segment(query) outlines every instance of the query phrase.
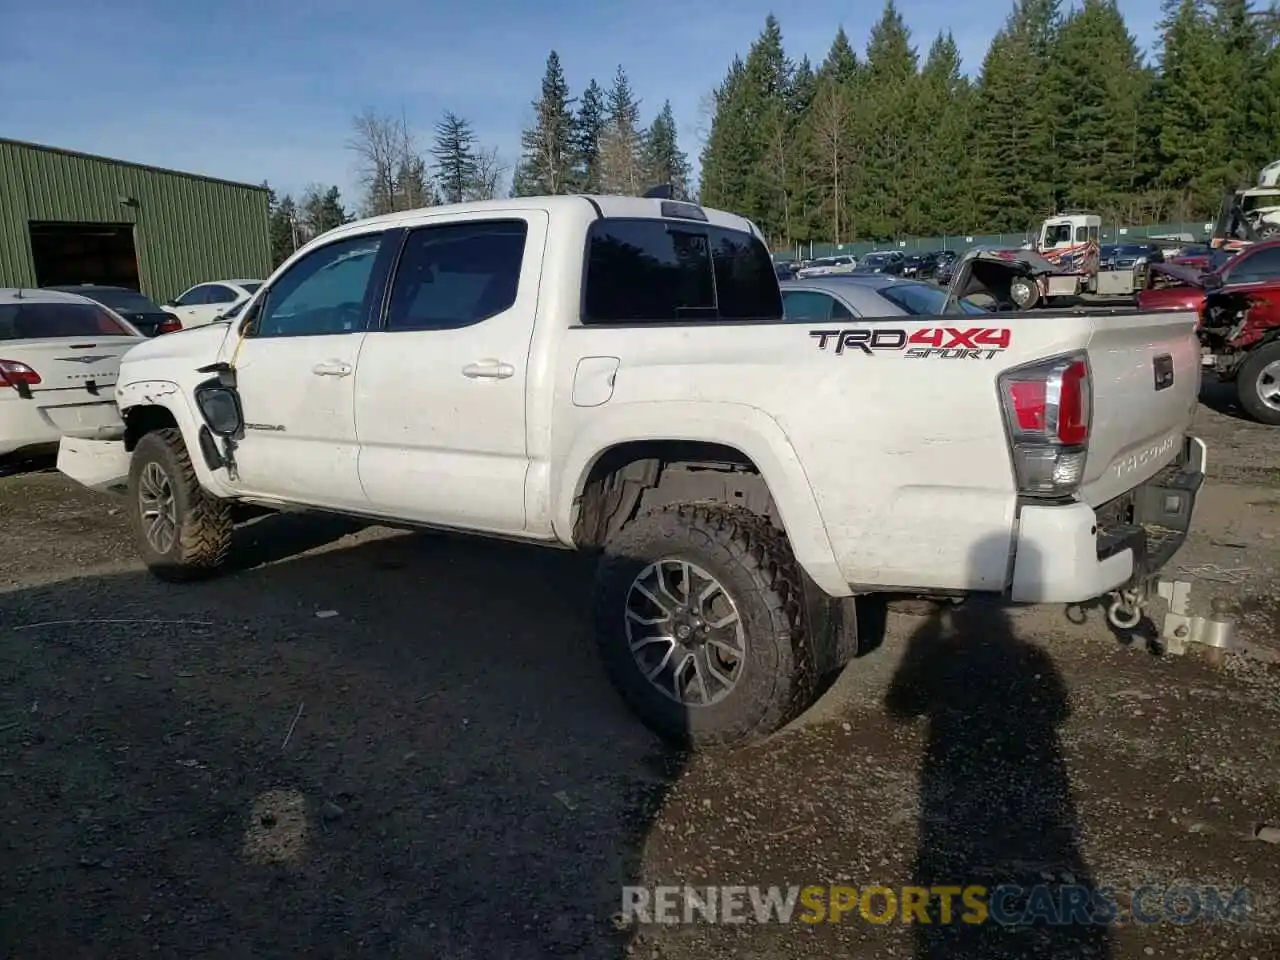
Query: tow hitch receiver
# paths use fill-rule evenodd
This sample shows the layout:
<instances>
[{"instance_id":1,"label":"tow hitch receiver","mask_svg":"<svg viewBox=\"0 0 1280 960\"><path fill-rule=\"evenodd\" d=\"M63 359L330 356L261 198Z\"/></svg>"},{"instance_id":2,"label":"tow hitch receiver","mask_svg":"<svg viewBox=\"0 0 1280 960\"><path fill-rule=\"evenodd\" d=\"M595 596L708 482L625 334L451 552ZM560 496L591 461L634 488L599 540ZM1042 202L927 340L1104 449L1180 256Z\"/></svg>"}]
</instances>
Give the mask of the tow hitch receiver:
<instances>
[{"instance_id":1,"label":"tow hitch receiver","mask_svg":"<svg viewBox=\"0 0 1280 960\"><path fill-rule=\"evenodd\" d=\"M1108 621L1118 629L1129 630L1137 626L1155 598L1165 601L1166 609L1159 623L1158 639L1167 655L1184 656L1192 643L1208 648L1212 662L1219 662L1227 651L1235 647L1235 624L1225 612L1223 601L1214 600L1210 616L1199 616L1190 614L1190 596L1192 584L1188 581L1153 578L1136 588L1113 593L1107 612Z\"/></svg>"}]
</instances>

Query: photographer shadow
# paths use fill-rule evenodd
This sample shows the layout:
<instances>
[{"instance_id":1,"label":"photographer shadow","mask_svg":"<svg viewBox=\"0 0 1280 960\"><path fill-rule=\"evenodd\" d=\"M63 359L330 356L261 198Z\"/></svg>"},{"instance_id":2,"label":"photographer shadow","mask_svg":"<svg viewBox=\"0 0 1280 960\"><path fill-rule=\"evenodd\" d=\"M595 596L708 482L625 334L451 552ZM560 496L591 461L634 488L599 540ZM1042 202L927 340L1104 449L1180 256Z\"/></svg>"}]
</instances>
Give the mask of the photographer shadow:
<instances>
[{"instance_id":1,"label":"photographer shadow","mask_svg":"<svg viewBox=\"0 0 1280 960\"><path fill-rule=\"evenodd\" d=\"M1069 716L1068 691L1053 661L1043 649L1016 637L1008 615L997 604L970 603L953 610L935 612L912 636L885 698L886 712L898 720L927 719L928 733L920 773L919 839L911 883L924 888L951 887L956 889L949 922L936 895L929 905L930 922L913 924L916 960L1003 958L1096 960L1111 957L1109 931L1097 920L1094 881L1079 847L1079 825L1058 730ZM976 885L986 888L989 914L983 923L967 922L959 889ZM990 552L979 546L973 556Z\"/></svg>"}]
</instances>

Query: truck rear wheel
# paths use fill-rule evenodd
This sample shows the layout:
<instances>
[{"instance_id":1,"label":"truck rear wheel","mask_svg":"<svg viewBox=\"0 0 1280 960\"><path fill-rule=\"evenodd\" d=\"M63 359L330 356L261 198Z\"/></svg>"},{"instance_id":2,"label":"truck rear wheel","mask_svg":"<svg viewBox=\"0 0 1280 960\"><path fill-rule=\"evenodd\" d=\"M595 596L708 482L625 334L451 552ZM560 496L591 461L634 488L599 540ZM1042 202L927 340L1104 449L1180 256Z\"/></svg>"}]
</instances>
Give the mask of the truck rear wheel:
<instances>
[{"instance_id":1,"label":"truck rear wheel","mask_svg":"<svg viewBox=\"0 0 1280 960\"><path fill-rule=\"evenodd\" d=\"M1261 423L1280 426L1280 340L1255 348L1245 360L1237 373L1236 386L1239 402L1249 415Z\"/></svg>"},{"instance_id":2,"label":"truck rear wheel","mask_svg":"<svg viewBox=\"0 0 1280 960\"><path fill-rule=\"evenodd\" d=\"M636 518L607 540L597 572L595 588L595 631L604 665L614 685L639 717L659 735L683 745L704 748L736 744L772 733L812 703L815 692L814 670L805 629L801 574L785 536L765 519L741 509L707 504L679 504L660 507Z\"/></svg>"},{"instance_id":3,"label":"truck rear wheel","mask_svg":"<svg viewBox=\"0 0 1280 960\"><path fill-rule=\"evenodd\" d=\"M186 581L212 575L223 566L230 549L233 526L229 504L211 496L201 488L180 431L170 428L150 432L140 439L132 455L129 480L129 495L132 502L132 521L144 562L154 575L166 581Z\"/></svg>"}]
</instances>

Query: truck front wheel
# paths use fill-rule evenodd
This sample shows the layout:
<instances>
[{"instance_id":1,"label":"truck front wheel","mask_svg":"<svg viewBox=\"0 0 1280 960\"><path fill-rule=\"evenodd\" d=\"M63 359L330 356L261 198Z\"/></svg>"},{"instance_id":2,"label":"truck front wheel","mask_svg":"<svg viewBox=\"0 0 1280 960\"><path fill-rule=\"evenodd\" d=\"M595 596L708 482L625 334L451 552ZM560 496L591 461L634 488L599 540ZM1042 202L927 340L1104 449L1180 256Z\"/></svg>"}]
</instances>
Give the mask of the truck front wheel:
<instances>
[{"instance_id":1,"label":"truck front wheel","mask_svg":"<svg viewBox=\"0 0 1280 960\"><path fill-rule=\"evenodd\" d=\"M1236 386L1240 405L1256 420L1267 425L1280 425L1280 340L1263 345L1251 351L1239 368L1236 378Z\"/></svg>"},{"instance_id":2,"label":"truck front wheel","mask_svg":"<svg viewBox=\"0 0 1280 960\"><path fill-rule=\"evenodd\" d=\"M614 685L645 724L665 738L692 747L727 746L770 734L811 704L815 690L814 670L805 629L801 573L784 535L765 519L741 509L707 504L667 505L640 515L607 540L598 570L595 587L595 629L603 662Z\"/></svg>"},{"instance_id":3,"label":"truck front wheel","mask_svg":"<svg viewBox=\"0 0 1280 960\"><path fill-rule=\"evenodd\" d=\"M1040 291L1034 280L1026 277L1017 277L1010 284L1010 297L1018 310L1029 310L1033 308L1040 297Z\"/></svg>"},{"instance_id":4,"label":"truck front wheel","mask_svg":"<svg viewBox=\"0 0 1280 960\"><path fill-rule=\"evenodd\" d=\"M148 433L139 440L131 458L129 484L133 524L144 562L155 576L166 581L186 581L214 574L223 565L230 550L233 526L229 504L205 492L200 486L180 431L169 427Z\"/></svg>"}]
</instances>

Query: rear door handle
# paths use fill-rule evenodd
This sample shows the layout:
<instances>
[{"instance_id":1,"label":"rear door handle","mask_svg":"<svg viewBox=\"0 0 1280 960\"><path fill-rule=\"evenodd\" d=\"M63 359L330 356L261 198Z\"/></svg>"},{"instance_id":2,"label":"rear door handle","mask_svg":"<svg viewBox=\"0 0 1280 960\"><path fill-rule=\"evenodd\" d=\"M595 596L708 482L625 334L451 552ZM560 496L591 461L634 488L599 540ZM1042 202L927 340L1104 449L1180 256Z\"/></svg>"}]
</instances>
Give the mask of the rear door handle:
<instances>
[{"instance_id":1,"label":"rear door handle","mask_svg":"<svg viewBox=\"0 0 1280 960\"><path fill-rule=\"evenodd\" d=\"M340 361L332 360L318 363L312 368L312 372L317 375L324 376L331 376L344 377L349 375L352 371L352 365Z\"/></svg>"},{"instance_id":2,"label":"rear door handle","mask_svg":"<svg viewBox=\"0 0 1280 960\"><path fill-rule=\"evenodd\" d=\"M462 369L463 374L469 378L476 379L505 379L513 376L515 372L514 366L494 359L487 359L469 364Z\"/></svg>"}]
</instances>

